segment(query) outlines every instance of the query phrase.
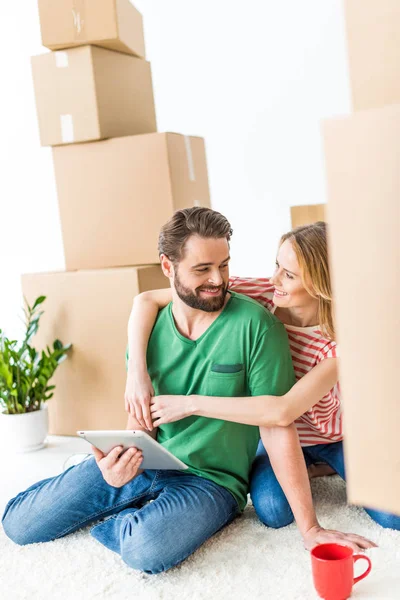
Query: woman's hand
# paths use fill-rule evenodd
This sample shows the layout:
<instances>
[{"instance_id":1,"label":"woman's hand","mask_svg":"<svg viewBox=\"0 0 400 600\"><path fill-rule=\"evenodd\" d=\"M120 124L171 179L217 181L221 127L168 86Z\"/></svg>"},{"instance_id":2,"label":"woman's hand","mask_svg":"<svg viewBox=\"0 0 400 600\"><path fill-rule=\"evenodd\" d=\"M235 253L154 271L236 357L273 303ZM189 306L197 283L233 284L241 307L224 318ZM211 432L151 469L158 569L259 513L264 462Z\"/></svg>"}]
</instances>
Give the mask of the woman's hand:
<instances>
[{"instance_id":1,"label":"woman's hand","mask_svg":"<svg viewBox=\"0 0 400 600\"><path fill-rule=\"evenodd\" d=\"M124 400L125 398L125 410L135 418L143 428L152 431L153 427L152 419L150 411L150 404L151 400L154 395L154 389L147 371L140 373L132 372L128 372Z\"/></svg>"},{"instance_id":2,"label":"woman's hand","mask_svg":"<svg viewBox=\"0 0 400 600\"><path fill-rule=\"evenodd\" d=\"M350 547L356 552L364 550L368 548L376 547L376 544L365 538L356 534L344 533L334 530L325 529L319 526L315 526L310 529L303 537L305 549L310 550L319 544L330 543L334 543Z\"/></svg>"},{"instance_id":3,"label":"woman's hand","mask_svg":"<svg viewBox=\"0 0 400 600\"><path fill-rule=\"evenodd\" d=\"M173 422L192 415L194 414L194 396L172 395L161 395L152 397L150 408L154 427L164 424Z\"/></svg>"}]
</instances>

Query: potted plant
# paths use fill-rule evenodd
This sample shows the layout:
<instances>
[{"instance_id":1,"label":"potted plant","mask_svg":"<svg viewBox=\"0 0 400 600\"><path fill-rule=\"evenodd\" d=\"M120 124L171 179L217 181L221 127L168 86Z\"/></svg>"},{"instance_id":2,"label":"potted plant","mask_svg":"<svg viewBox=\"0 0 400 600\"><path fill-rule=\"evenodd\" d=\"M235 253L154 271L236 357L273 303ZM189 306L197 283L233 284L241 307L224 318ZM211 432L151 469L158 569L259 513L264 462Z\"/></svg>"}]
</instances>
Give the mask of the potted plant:
<instances>
[{"instance_id":1,"label":"potted plant","mask_svg":"<svg viewBox=\"0 0 400 600\"><path fill-rule=\"evenodd\" d=\"M11 448L19 452L27 452L42 448L48 432L48 416L46 403L53 395L55 387L49 383L59 364L65 359L71 344L64 346L60 340L55 340L52 349L48 347L40 353L30 344L31 338L37 333L41 316L44 312L39 309L47 297L39 296L31 308L26 299L24 308L26 331L23 341L11 340L5 336L4 332L0 328L0 437L7 450Z\"/></svg>"}]
</instances>

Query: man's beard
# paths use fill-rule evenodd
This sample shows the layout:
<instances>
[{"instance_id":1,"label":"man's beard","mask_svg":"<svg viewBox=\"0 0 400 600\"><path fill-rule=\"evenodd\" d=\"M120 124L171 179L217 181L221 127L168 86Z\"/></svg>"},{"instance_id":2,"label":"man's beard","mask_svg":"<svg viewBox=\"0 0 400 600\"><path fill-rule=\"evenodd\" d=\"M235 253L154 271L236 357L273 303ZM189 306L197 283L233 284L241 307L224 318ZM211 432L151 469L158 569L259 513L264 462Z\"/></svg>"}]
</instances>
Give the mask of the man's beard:
<instances>
[{"instance_id":1,"label":"man's beard","mask_svg":"<svg viewBox=\"0 0 400 600\"><path fill-rule=\"evenodd\" d=\"M228 289L228 283L220 286L203 285L193 291L183 285L178 275L178 270L175 274L174 284L175 290L178 296L184 303L192 308L208 312L215 312L219 311L224 307L225 299ZM200 292L202 289L221 290L221 292L218 296L206 298L200 297Z\"/></svg>"}]
</instances>

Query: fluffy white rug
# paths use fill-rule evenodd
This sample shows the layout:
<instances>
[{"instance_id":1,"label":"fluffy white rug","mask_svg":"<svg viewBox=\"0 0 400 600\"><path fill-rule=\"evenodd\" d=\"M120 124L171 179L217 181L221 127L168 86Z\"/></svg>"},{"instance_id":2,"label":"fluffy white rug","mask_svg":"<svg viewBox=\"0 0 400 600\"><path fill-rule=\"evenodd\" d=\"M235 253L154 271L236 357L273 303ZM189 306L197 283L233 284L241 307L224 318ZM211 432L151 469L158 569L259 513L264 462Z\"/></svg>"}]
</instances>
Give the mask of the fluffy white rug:
<instances>
[{"instance_id":1,"label":"fluffy white rug","mask_svg":"<svg viewBox=\"0 0 400 600\"><path fill-rule=\"evenodd\" d=\"M90 536L88 528L62 539L50 543L19 547L6 538L4 531L0 532L0 585L2 599L75 600L108 599L122 600L185 599L234 599L312 600L318 598L312 584L309 553L305 551L295 524L280 530L266 529L257 519L252 507L248 506L243 515L207 543L184 563L166 573L154 576L142 574L127 567L119 556L107 550ZM374 566L370 575L354 587L352 598L362 600L398 600L400 596L400 532L379 528L361 509L345 506L345 486L338 476L311 481L318 515L323 526L362 534L378 543L379 547L368 552ZM365 568L362 561L357 574Z\"/></svg>"}]
</instances>

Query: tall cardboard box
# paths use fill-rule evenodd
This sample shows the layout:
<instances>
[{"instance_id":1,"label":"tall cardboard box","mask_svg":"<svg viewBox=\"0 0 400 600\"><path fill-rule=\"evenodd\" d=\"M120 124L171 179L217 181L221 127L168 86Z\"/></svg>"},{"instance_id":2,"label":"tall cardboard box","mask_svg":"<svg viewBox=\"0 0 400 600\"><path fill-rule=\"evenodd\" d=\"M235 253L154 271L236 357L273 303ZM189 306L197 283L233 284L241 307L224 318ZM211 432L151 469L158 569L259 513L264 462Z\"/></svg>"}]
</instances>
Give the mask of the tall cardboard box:
<instances>
[{"instance_id":1,"label":"tall cardboard box","mask_svg":"<svg viewBox=\"0 0 400 600\"><path fill-rule=\"evenodd\" d=\"M146 266L135 268L124 268L89 271L28 274L22 276L22 290L30 305L40 294L47 297L43 306L44 313L38 333L32 342L39 350L50 344L57 338L74 345L67 358L58 368L52 381L56 386L54 397L48 403L51 434L66 435L75 435L78 429L122 429L126 427L127 416L124 409L124 393L126 380L125 357L127 342L127 324L134 297L140 292L169 286L169 280L162 275L161 266Z\"/></svg>"},{"instance_id":2,"label":"tall cardboard box","mask_svg":"<svg viewBox=\"0 0 400 600\"><path fill-rule=\"evenodd\" d=\"M142 16L129 0L39 0L39 13L43 45L51 50L55 50L89 44L95 45L141 57L145 57L145 51Z\"/></svg>"},{"instance_id":3,"label":"tall cardboard box","mask_svg":"<svg viewBox=\"0 0 400 600\"><path fill-rule=\"evenodd\" d=\"M84 46L77 48L39 55L32 58L32 70L41 142L43 146L82 142L114 137L155 132L157 128L150 63L139 58L93 46Z\"/></svg>"},{"instance_id":4,"label":"tall cardboard box","mask_svg":"<svg viewBox=\"0 0 400 600\"><path fill-rule=\"evenodd\" d=\"M353 106L353 110L358 110L382 107L389 104L400 103L400 62L399 58L400 36L400 2L396 0L344 0L347 37L350 82Z\"/></svg>"},{"instance_id":5,"label":"tall cardboard box","mask_svg":"<svg viewBox=\"0 0 400 600\"><path fill-rule=\"evenodd\" d=\"M326 216L325 212L326 204L317 204L315 205L307 205L293 206L290 208L291 214L291 220L292 228L317 222L318 221L326 221Z\"/></svg>"},{"instance_id":6,"label":"tall cardboard box","mask_svg":"<svg viewBox=\"0 0 400 600\"><path fill-rule=\"evenodd\" d=\"M329 201L330 244L340 358L340 380L343 391L345 436L345 452L349 502L400 514L400 447L399 356L398 347L400 336L399 303L400 291L400 105L360 112L349 118L331 120L323 124Z\"/></svg>"},{"instance_id":7,"label":"tall cardboard box","mask_svg":"<svg viewBox=\"0 0 400 600\"><path fill-rule=\"evenodd\" d=\"M109 267L157 263L159 259L157 245L160 228L177 209L199 205L209 207L210 202L204 142L201 138L169 133L160 133L147 135L116 138L95 143L53 147L53 154L61 221L65 260L67 270L82 269L99 269Z\"/></svg>"}]
</instances>

